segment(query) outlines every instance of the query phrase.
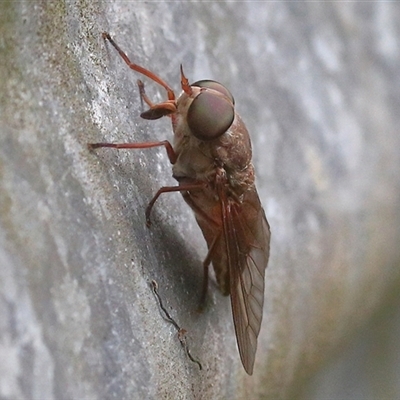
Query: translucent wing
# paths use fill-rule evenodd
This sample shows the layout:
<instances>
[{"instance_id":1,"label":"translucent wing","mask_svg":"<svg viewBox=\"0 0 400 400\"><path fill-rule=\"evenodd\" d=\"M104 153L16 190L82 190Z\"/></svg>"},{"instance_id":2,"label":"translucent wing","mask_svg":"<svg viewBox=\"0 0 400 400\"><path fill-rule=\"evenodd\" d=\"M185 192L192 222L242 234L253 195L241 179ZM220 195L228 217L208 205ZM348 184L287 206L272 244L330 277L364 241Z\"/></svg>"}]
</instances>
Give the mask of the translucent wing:
<instances>
[{"instance_id":1,"label":"translucent wing","mask_svg":"<svg viewBox=\"0 0 400 400\"><path fill-rule=\"evenodd\" d=\"M243 201L239 203L230 199L222 199L222 211L223 227L227 252L231 302L236 336L240 355L243 366L248 374L252 375L257 345L257 339L261 326L264 298L264 277L269 255L270 230L257 193L255 189L245 193Z\"/></svg>"},{"instance_id":2,"label":"translucent wing","mask_svg":"<svg viewBox=\"0 0 400 400\"><path fill-rule=\"evenodd\" d=\"M215 199L215 191L208 195L206 191L201 192L185 193L184 198L195 213L197 221L208 244L210 260L212 261L218 283L222 293L231 296L231 301L235 330L239 351L243 366L248 374L252 375L257 345L257 339L261 326L264 297L264 277L269 255L270 230L256 190L254 186L242 194L240 202L233 196L228 196L224 183L217 184L218 200Z\"/></svg>"}]
</instances>

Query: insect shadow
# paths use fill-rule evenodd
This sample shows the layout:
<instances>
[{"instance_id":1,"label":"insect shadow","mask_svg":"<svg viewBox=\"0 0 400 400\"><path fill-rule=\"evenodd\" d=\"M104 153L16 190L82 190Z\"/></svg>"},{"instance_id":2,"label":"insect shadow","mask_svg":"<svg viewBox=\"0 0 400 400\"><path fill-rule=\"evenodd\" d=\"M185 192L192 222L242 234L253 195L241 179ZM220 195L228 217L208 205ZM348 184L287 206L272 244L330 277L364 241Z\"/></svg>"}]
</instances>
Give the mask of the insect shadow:
<instances>
[{"instance_id":1,"label":"insect shadow","mask_svg":"<svg viewBox=\"0 0 400 400\"><path fill-rule=\"evenodd\" d=\"M188 241L172 226L170 221L162 220L157 213L157 207L155 207L152 214L152 223L148 233L154 253L152 258L157 260L157 266L153 265L146 265L149 275L156 277L168 302L170 297L170 302L179 309L179 312L186 315L190 315L197 319L201 313L199 312L203 305L201 301L203 273L203 269L201 255L188 247ZM200 233L193 232L193 236ZM213 290L212 285L209 289Z\"/></svg>"},{"instance_id":2,"label":"insect shadow","mask_svg":"<svg viewBox=\"0 0 400 400\"><path fill-rule=\"evenodd\" d=\"M98 160L102 163L106 178L110 183L117 180L118 190L110 193L116 202L124 209L123 214L128 223L128 228L135 231L136 247L142 249L143 258L142 263L148 282L155 278L159 283L167 305L170 297L174 308L181 313L198 317L201 304L203 273L202 258L206 252L206 248L203 249L204 254L196 251L188 245L189 240L174 228L174 211L168 212L166 217L160 215L160 207L173 207L168 204L169 199L175 202L175 208L184 207L184 202L180 195L165 193L155 205L151 214L151 227L146 226L145 212L146 206L138 206L138 197L141 204L148 204L157 190L157 186L153 184L149 185L146 171L140 165L136 157L147 157L146 153L140 156L137 151L132 151L130 157L123 161L116 154L111 156L109 152L102 152L97 155ZM188 212L187 218L193 218L193 236L202 234L195 225L194 219ZM211 278L210 290L216 289L216 285ZM111 163L113 167L113 173L108 169ZM133 185L131 177L135 176ZM171 177L166 176L166 182ZM131 210L137 209L135 214ZM153 158L150 154L149 161Z\"/></svg>"}]
</instances>

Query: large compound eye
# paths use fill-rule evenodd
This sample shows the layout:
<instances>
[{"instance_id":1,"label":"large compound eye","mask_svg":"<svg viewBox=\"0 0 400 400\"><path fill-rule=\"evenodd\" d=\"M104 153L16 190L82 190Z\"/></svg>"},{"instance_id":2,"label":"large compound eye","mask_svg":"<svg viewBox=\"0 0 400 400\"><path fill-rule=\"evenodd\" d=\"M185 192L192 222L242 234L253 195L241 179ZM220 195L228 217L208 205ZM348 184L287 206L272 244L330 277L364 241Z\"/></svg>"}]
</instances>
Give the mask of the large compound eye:
<instances>
[{"instance_id":1,"label":"large compound eye","mask_svg":"<svg viewBox=\"0 0 400 400\"><path fill-rule=\"evenodd\" d=\"M234 119L234 111L233 104L225 98L207 90L201 92L193 101L188 110L187 121L190 129L195 137L201 140L212 140L217 138L227 131Z\"/></svg>"},{"instance_id":2,"label":"large compound eye","mask_svg":"<svg viewBox=\"0 0 400 400\"><path fill-rule=\"evenodd\" d=\"M212 89L217 91L223 94L228 98L231 100L232 104L234 104L234 99L230 91L221 84L215 81L211 80L201 80L192 84L191 86L203 87Z\"/></svg>"}]
</instances>

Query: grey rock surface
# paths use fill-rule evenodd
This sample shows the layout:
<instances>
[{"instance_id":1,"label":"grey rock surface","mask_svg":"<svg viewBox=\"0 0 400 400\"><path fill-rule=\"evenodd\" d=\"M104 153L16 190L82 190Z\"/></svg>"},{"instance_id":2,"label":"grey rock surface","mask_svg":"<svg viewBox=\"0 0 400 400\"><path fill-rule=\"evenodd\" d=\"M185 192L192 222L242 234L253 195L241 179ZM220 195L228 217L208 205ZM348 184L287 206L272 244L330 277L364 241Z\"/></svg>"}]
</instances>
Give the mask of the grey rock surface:
<instances>
[{"instance_id":1,"label":"grey rock surface","mask_svg":"<svg viewBox=\"0 0 400 400\"><path fill-rule=\"evenodd\" d=\"M8 399L138 399L228 399L289 398L295 388L382 305L387 295L400 287L400 230L400 132L400 62L399 7L392 3L274 3L66 2L3 2L0 20L0 324L0 397ZM106 29L135 62L157 72L178 91L180 63L191 81L208 78L223 82L235 96L237 108L252 135L258 190L272 229L271 259L266 276L265 310L254 375L248 378L241 366L234 335L229 299L220 295L215 284L211 284L206 312L197 314L206 247L192 215L178 194L163 195L155 206L151 230L145 227L144 209L158 187L175 184L164 149L137 151L101 150L89 153L87 142L121 142L172 139L169 120L145 121L140 119L141 106L136 83L138 77L100 37ZM187 331L191 353L202 362L202 371L186 357L173 327L162 319L150 286L151 279L157 280L167 309ZM147 80L146 91L155 102L165 98L165 92Z\"/></svg>"}]
</instances>

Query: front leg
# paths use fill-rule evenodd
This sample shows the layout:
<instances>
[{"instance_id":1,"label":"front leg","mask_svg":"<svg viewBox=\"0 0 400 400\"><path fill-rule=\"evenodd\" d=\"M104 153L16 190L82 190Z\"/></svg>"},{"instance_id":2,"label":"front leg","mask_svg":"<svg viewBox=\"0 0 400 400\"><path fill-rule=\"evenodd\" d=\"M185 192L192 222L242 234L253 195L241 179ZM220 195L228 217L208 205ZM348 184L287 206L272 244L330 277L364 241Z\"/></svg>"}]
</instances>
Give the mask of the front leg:
<instances>
[{"instance_id":1,"label":"front leg","mask_svg":"<svg viewBox=\"0 0 400 400\"><path fill-rule=\"evenodd\" d=\"M169 160L174 165L177 159L177 155L169 141L165 140L163 141L152 142L132 143L88 143L88 148L91 150L98 148L103 148L105 147L109 148L124 149L143 149L164 146L166 149Z\"/></svg>"}]
</instances>

